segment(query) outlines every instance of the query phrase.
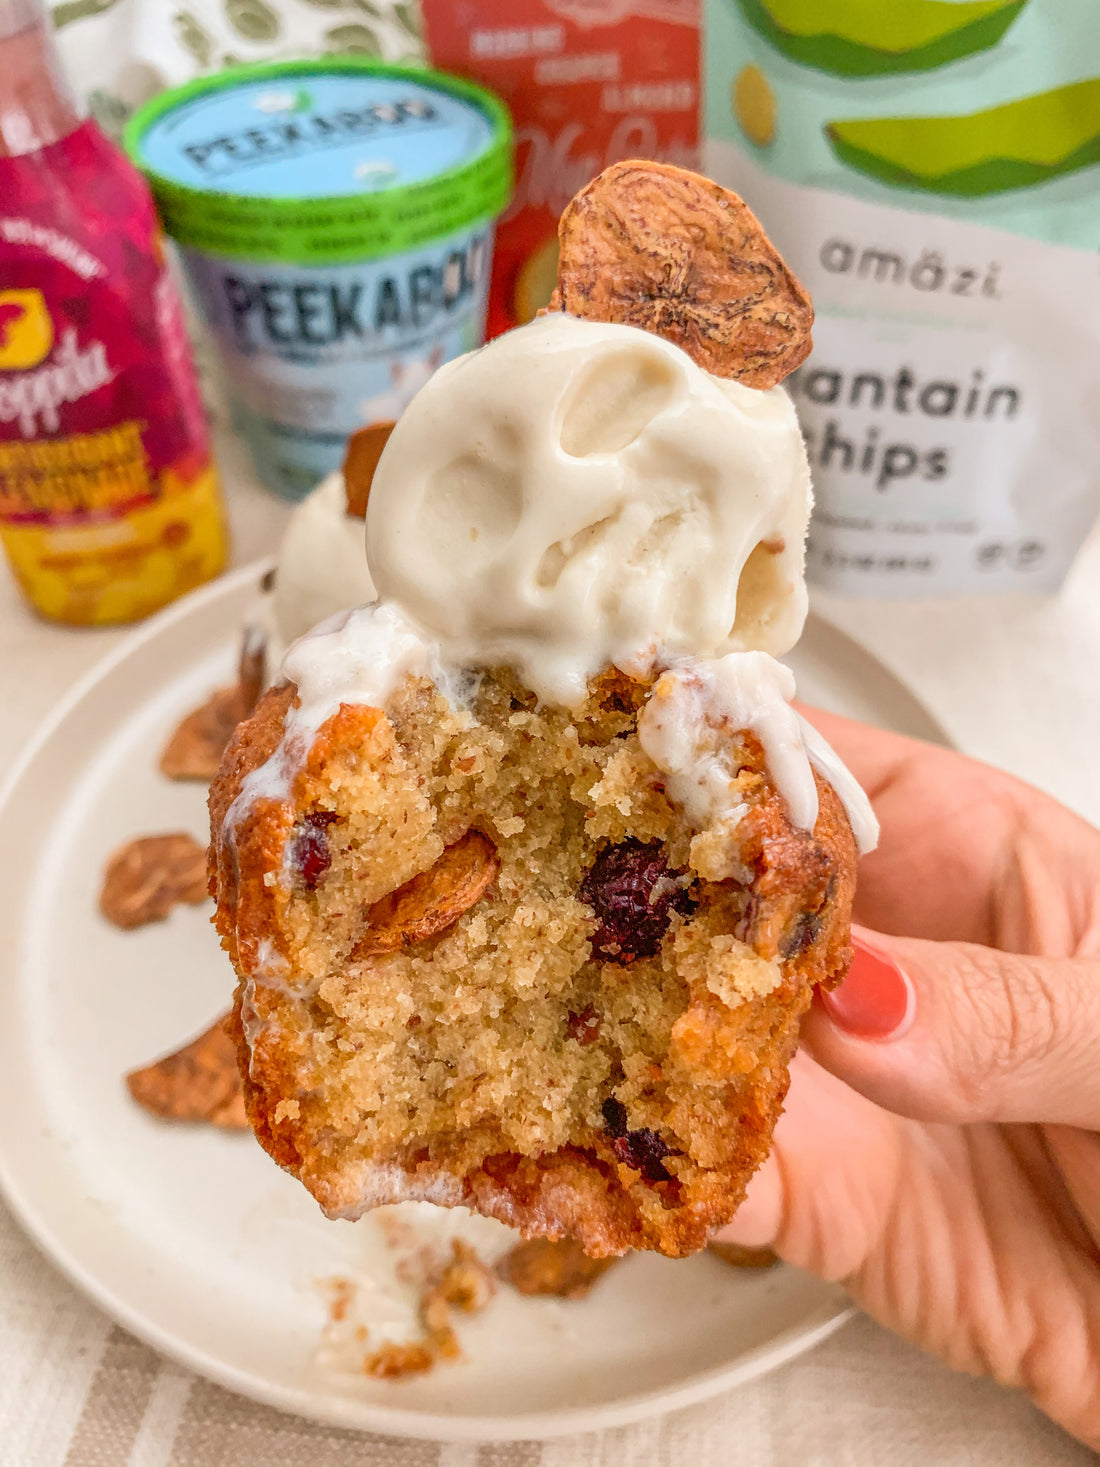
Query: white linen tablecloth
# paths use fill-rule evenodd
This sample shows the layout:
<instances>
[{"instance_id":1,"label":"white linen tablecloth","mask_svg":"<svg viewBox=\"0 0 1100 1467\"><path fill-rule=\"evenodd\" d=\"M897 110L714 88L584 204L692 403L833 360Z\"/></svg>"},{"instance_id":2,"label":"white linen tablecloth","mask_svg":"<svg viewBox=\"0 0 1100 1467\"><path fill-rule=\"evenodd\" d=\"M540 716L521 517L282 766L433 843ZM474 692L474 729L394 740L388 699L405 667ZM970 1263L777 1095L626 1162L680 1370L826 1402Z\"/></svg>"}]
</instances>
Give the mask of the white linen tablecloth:
<instances>
[{"instance_id":1,"label":"white linen tablecloth","mask_svg":"<svg viewBox=\"0 0 1100 1467\"><path fill-rule=\"evenodd\" d=\"M626 1429L538 1444L440 1445L362 1435L320 1427L239 1399L171 1364L113 1324L69 1285L32 1246L0 1203L0 1467L466 1467L820 1467L1067 1467L1094 1459L1016 1395L951 1372L860 1316L813 1352L770 1375L702 1405ZM1100 824L1100 534L1094 534L1059 598L869 605L818 596L816 607L880 657L923 699L961 748L1029 779ZM0 767L8 767L25 739L69 684L126 634L124 630L88 631L50 627L26 610L6 572L0 572ZM255 486L235 444L223 450L238 563L274 549L287 509Z\"/></svg>"}]
</instances>

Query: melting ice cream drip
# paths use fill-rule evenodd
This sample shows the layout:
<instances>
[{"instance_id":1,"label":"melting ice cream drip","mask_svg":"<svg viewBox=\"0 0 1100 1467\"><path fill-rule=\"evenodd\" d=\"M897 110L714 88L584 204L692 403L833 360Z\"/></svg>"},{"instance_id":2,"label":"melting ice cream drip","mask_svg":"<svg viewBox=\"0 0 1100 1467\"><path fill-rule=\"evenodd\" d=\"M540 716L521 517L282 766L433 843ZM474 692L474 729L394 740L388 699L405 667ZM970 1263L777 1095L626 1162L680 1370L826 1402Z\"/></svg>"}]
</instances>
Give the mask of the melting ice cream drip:
<instances>
[{"instance_id":1,"label":"melting ice cream drip","mask_svg":"<svg viewBox=\"0 0 1100 1467\"><path fill-rule=\"evenodd\" d=\"M786 804L791 821L798 828L812 832L818 816L818 796L811 765L829 780L845 807L859 850L866 853L877 844L878 826L867 797L824 738L789 705L796 689L792 672L763 652L748 652L689 662L665 672L658 680L637 724L642 748L666 776L668 793L697 830L736 825L746 812L734 782L737 771L729 765L729 733L744 730L754 733L763 747L768 770Z\"/></svg>"}]
</instances>

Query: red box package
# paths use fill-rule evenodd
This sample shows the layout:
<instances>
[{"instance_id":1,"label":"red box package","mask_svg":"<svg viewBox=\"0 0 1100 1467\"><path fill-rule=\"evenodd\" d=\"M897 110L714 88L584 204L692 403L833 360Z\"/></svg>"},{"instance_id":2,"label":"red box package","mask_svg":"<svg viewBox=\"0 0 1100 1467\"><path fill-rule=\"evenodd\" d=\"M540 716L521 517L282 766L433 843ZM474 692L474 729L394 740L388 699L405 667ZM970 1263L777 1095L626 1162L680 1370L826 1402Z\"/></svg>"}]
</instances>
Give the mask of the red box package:
<instances>
[{"instance_id":1,"label":"red box package","mask_svg":"<svg viewBox=\"0 0 1100 1467\"><path fill-rule=\"evenodd\" d=\"M435 66L480 82L500 95L511 108L516 130L516 195L497 230L488 319L489 337L531 318L550 296L557 270L557 218L572 195L608 164L641 156L695 168L698 153L700 0L455 0L421 0L429 53Z\"/></svg>"}]
</instances>

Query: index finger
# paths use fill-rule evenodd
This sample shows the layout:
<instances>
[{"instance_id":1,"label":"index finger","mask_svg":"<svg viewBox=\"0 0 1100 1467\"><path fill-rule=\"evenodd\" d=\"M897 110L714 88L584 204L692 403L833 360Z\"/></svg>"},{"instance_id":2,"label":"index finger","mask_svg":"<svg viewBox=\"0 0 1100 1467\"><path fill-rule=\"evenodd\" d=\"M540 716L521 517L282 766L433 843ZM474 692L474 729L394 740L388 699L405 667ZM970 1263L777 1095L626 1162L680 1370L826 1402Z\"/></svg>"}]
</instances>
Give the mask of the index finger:
<instances>
[{"instance_id":1,"label":"index finger","mask_svg":"<svg viewBox=\"0 0 1100 1467\"><path fill-rule=\"evenodd\" d=\"M1018 952L1057 955L1100 951L1100 832L1048 796L1012 776L955 752L814 709L804 710L867 790L883 829L878 849L861 861L854 915L859 922L884 932L942 940L970 941Z\"/></svg>"}]
</instances>

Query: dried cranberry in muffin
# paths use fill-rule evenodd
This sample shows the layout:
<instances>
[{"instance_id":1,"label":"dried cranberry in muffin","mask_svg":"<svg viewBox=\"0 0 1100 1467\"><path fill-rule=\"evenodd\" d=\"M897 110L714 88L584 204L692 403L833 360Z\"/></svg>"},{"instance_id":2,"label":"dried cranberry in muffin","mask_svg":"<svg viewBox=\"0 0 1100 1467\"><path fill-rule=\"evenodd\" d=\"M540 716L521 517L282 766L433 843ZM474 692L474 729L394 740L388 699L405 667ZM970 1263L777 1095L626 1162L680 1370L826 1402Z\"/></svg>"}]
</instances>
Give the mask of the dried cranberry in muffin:
<instances>
[{"instance_id":1,"label":"dried cranberry in muffin","mask_svg":"<svg viewBox=\"0 0 1100 1467\"><path fill-rule=\"evenodd\" d=\"M618 845L604 846L587 872L581 886L580 898L591 906L599 923L592 937L593 955L622 964L657 955L670 922L672 912L687 913L693 904L681 874L670 872L664 850L659 842L644 843L631 837Z\"/></svg>"},{"instance_id":2,"label":"dried cranberry in muffin","mask_svg":"<svg viewBox=\"0 0 1100 1467\"><path fill-rule=\"evenodd\" d=\"M569 1011L566 1021L566 1031L569 1037L582 1046L587 1046L597 1041L600 1036L600 1018L596 1010L589 1006L577 1012Z\"/></svg>"},{"instance_id":3,"label":"dried cranberry in muffin","mask_svg":"<svg viewBox=\"0 0 1100 1467\"><path fill-rule=\"evenodd\" d=\"M663 1164L663 1158L673 1153L673 1149L651 1128L628 1129L626 1107L617 1099L613 1097L603 1102L602 1111L606 1126L613 1139L612 1148L619 1162L640 1172L648 1181L671 1181L671 1175Z\"/></svg>"},{"instance_id":4,"label":"dried cranberry in muffin","mask_svg":"<svg viewBox=\"0 0 1100 1467\"><path fill-rule=\"evenodd\" d=\"M289 859L307 890L314 891L331 865L332 857L326 830L338 818L336 812L321 810L307 813L299 823L294 836Z\"/></svg>"}]
</instances>

